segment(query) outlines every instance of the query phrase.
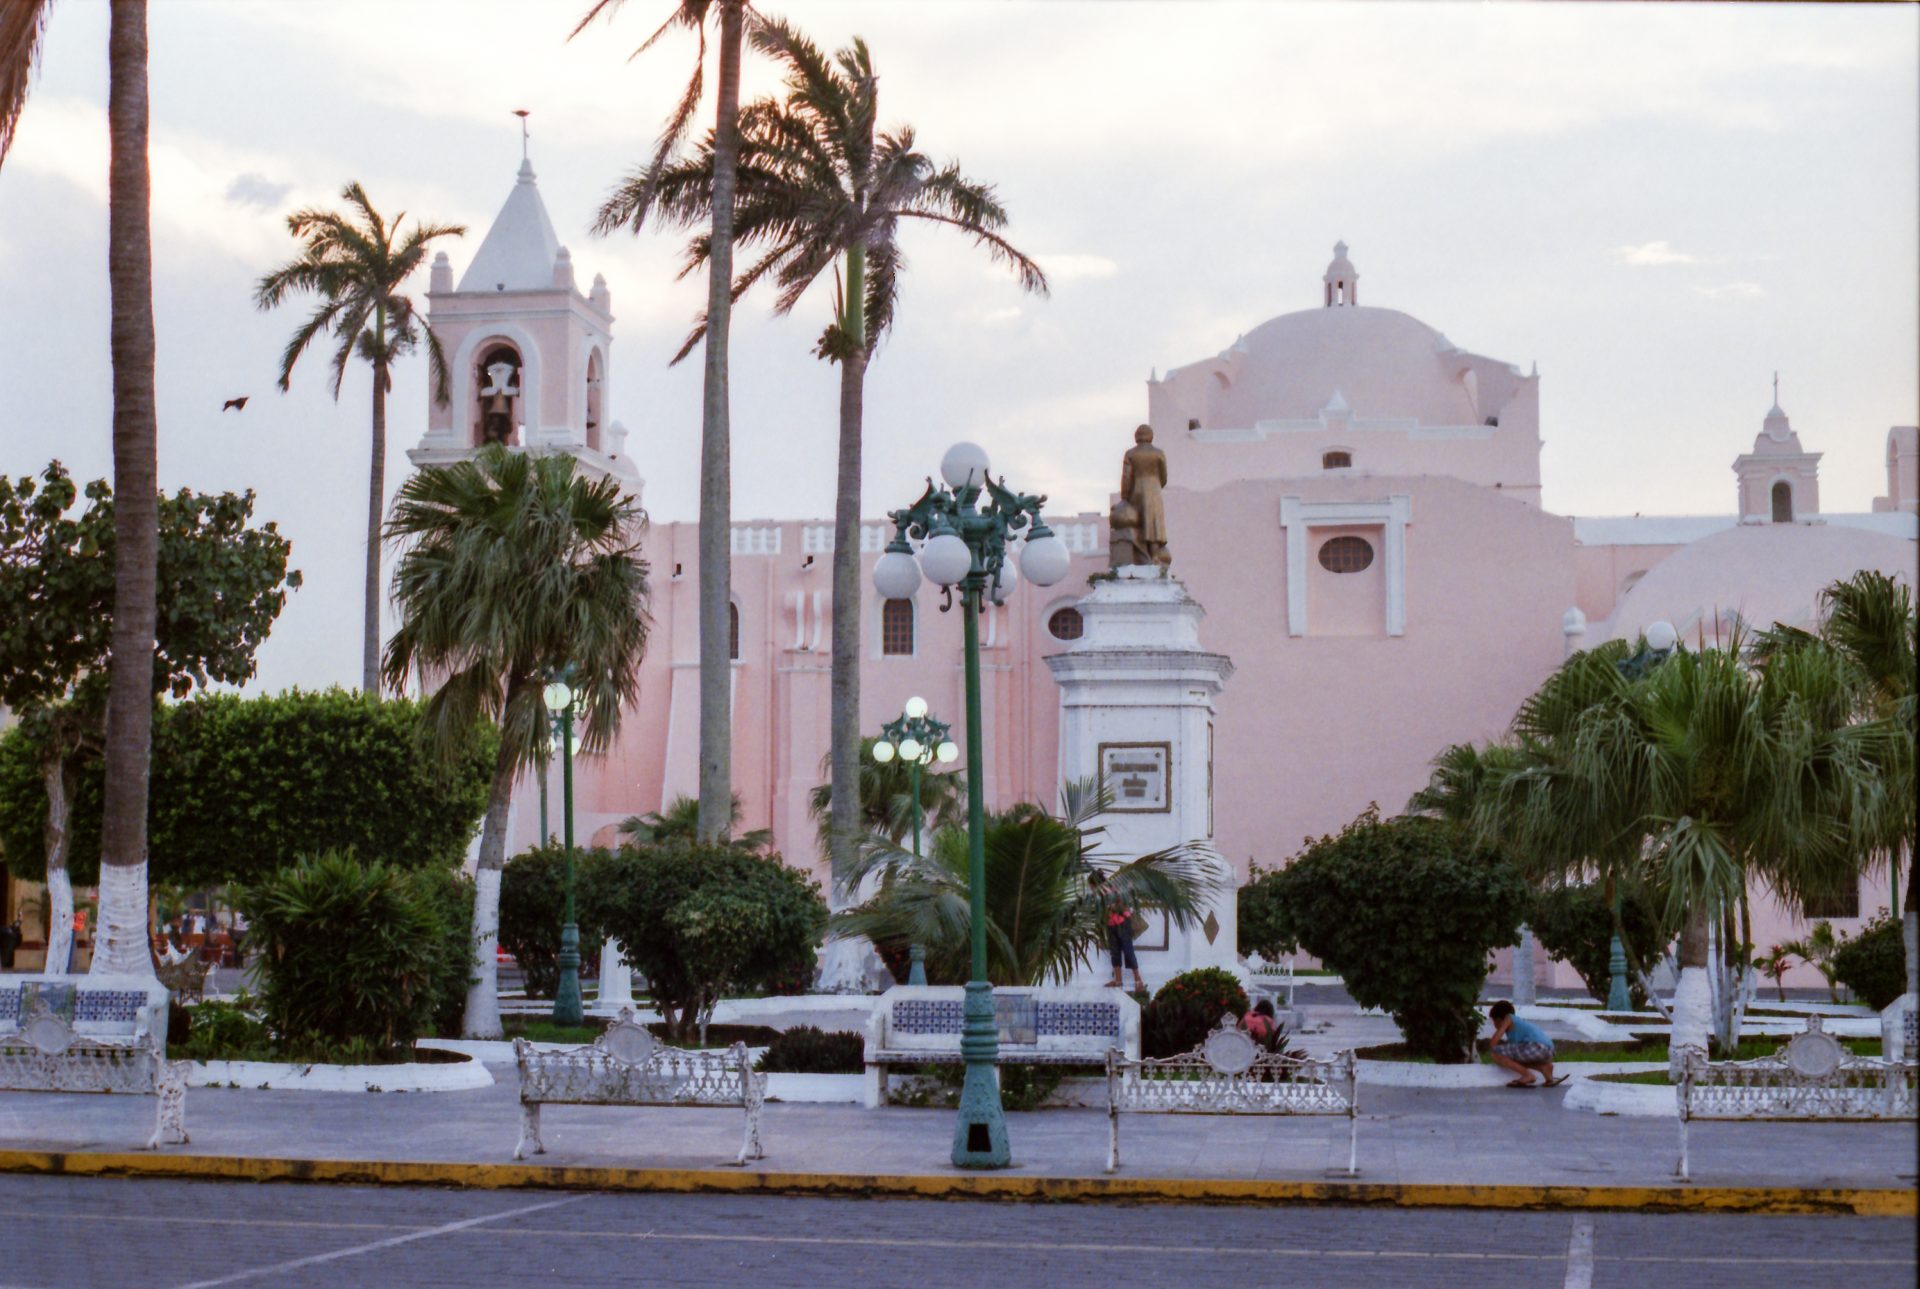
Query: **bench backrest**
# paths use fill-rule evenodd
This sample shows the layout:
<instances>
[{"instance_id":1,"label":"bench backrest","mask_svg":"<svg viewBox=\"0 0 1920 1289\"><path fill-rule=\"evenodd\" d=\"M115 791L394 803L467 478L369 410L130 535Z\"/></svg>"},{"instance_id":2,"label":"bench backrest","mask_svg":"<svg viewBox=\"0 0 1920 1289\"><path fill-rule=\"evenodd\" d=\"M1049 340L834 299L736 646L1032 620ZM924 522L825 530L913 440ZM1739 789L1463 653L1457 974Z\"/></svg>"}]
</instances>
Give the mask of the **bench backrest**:
<instances>
[{"instance_id":1,"label":"bench backrest","mask_svg":"<svg viewBox=\"0 0 1920 1289\"><path fill-rule=\"evenodd\" d=\"M1886 1061L1853 1055L1823 1029L1820 1016L1809 1016L1807 1028L1771 1055L1747 1061L1713 1061L1699 1048L1684 1049L1678 1096L1681 1118L1799 1119L1909 1117L1915 1113L1917 1064L1913 1061Z\"/></svg>"},{"instance_id":2,"label":"bench backrest","mask_svg":"<svg viewBox=\"0 0 1920 1289\"><path fill-rule=\"evenodd\" d=\"M1120 990L1097 987L998 987L993 990L1002 1055L1035 1054L1062 1055L1083 1053L1096 1058L1115 1048L1131 1057L1139 1055L1139 1004ZM957 1051L963 1027L965 990L958 986L896 986L880 996L869 1019L867 1050L948 1052Z\"/></svg>"},{"instance_id":3,"label":"bench backrest","mask_svg":"<svg viewBox=\"0 0 1920 1289\"><path fill-rule=\"evenodd\" d=\"M34 1012L43 1008L67 1022L76 1035L106 1041L133 1042L150 1035L157 1051L164 1051L167 1028L168 990L152 978L132 977L0 973L0 1041L17 1035L20 1025Z\"/></svg>"}]
</instances>

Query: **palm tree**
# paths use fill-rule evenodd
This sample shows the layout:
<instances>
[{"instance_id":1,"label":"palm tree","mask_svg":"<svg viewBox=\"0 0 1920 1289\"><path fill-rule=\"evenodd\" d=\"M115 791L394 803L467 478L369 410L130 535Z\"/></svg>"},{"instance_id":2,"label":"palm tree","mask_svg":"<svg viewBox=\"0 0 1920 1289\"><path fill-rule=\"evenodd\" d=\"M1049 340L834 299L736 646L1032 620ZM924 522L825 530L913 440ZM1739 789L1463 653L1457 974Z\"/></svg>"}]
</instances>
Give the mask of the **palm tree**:
<instances>
[{"instance_id":1,"label":"palm tree","mask_svg":"<svg viewBox=\"0 0 1920 1289\"><path fill-rule=\"evenodd\" d=\"M426 342L435 401L443 406L449 399L449 377L441 346L402 287L425 259L428 242L438 237L464 235L464 226L419 222L402 238L403 214L388 222L376 211L359 182L351 182L341 195L359 217L306 208L288 216L288 231L306 244L298 257L260 279L254 301L261 310L273 309L290 295L310 291L321 297L318 309L293 335L282 356L278 383L282 391L289 390L293 368L310 343L324 333L339 340L332 361L332 395L338 399L348 363L355 354L372 364L372 437L363 615L363 691L378 694L380 670L380 527L385 504L386 396L392 385L392 363Z\"/></svg>"},{"instance_id":2,"label":"palm tree","mask_svg":"<svg viewBox=\"0 0 1920 1289\"><path fill-rule=\"evenodd\" d=\"M106 781L102 820L101 913L91 970L98 974L151 974L146 881L147 821L158 546L157 433L154 394L155 340L153 323L146 0L112 0L108 49L110 354L112 363L116 568L104 762ZM4 160L20 118L50 8L49 0L20 0L0 7L0 162Z\"/></svg>"},{"instance_id":3,"label":"palm tree","mask_svg":"<svg viewBox=\"0 0 1920 1289\"><path fill-rule=\"evenodd\" d=\"M1048 286L1040 267L1001 235L1008 218L990 186L967 178L955 163L938 166L918 149L911 127L878 134L877 78L866 44L859 39L830 59L795 29L778 19L757 22L750 42L785 68L784 99L759 99L742 109L734 240L759 248L759 258L735 278L735 297L768 275L779 289L774 312L785 315L823 274L835 270L834 319L815 346L817 355L842 367L834 538L830 737L832 818L850 820L858 816L860 555L858 545L865 373L877 342L893 324L904 262L897 235L903 220L954 227L1014 271L1022 288L1044 295ZM663 216L682 228L698 225L712 210L718 161L709 145L695 157L666 169L646 195ZM852 864L857 833L850 829L838 833L831 848L835 873ZM709 262L713 244L699 235L689 242L685 272ZM638 181L629 181L608 204L610 210L641 198ZM700 342L705 324L694 326L681 353Z\"/></svg>"},{"instance_id":4,"label":"palm tree","mask_svg":"<svg viewBox=\"0 0 1920 1289\"><path fill-rule=\"evenodd\" d=\"M1920 619L1909 587L1879 571L1869 569L1837 582L1823 591L1821 619L1816 634L1779 626L1756 637L1753 652L1758 665L1766 667L1783 654L1799 649L1826 650L1849 674L1859 720L1889 722L1901 736L1889 746L1900 758L1887 766L1890 870L1897 888L1900 850L1908 856L1905 900L1893 899L1901 907L1908 993L1920 993L1920 890L1915 889L1916 823L1915 778L1912 753L1920 737L1915 681L1916 661L1920 653Z\"/></svg>"},{"instance_id":5,"label":"palm tree","mask_svg":"<svg viewBox=\"0 0 1920 1289\"><path fill-rule=\"evenodd\" d=\"M1705 1045L1712 1005L1708 974L1710 926L1734 908L1752 881L1795 903L1855 880L1873 854L1874 829L1883 826L1888 731L1848 723L1846 675L1828 660L1808 652L1759 673L1745 664L1737 640L1733 648L1677 652L1639 678L1622 673L1628 647L1618 641L1573 657L1526 703L1514 723L1517 761L1492 781L1474 818L1481 831L1513 839L1515 851L1538 872L1643 883L1665 892L1664 919L1679 932L1680 980L1673 1003L1673 1050Z\"/></svg>"},{"instance_id":6,"label":"palm tree","mask_svg":"<svg viewBox=\"0 0 1920 1289\"><path fill-rule=\"evenodd\" d=\"M900 756L881 764L871 757L875 738L862 739L858 753L858 832L882 835L896 845L903 844L913 831L915 809L911 768ZM966 819L966 780L963 772L930 773L923 771L920 777L919 802L923 828L927 833L949 825L965 827ZM821 853L829 852L832 832L831 782L818 784L809 794L808 808L817 825ZM831 753L822 761L822 772L831 775Z\"/></svg>"},{"instance_id":7,"label":"palm tree","mask_svg":"<svg viewBox=\"0 0 1920 1289\"><path fill-rule=\"evenodd\" d=\"M1091 821L1112 807L1111 793L1088 780L1066 786L1058 818L1029 803L989 816L985 840L989 980L1004 986L1067 980L1082 962L1105 946L1107 905L1087 881L1095 871L1106 875L1109 894L1131 909L1162 912L1182 930L1198 924L1212 900L1232 888L1224 865L1204 843L1192 842L1119 863L1098 855L1094 847L1101 829ZM830 935L867 937L878 943L913 943L925 946L930 979L959 982L968 975L971 939L968 838L964 824L939 828L923 856L917 858L882 833L870 834L842 886L851 893L873 878L878 887L867 900L834 916Z\"/></svg>"},{"instance_id":8,"label":"palm tree","mask_svg":"<svg viewBox=\"0 0 1920 1289\"><path fill-rule=\"evenodd\" d=\"M656 204L662 177L677 160L703 92L707 17L716 10L719 18L719 52L715 126L708 144L712 159L706 243L709 263L708 303L702 319L707 333L704 355L699 532L700 715L699 832L703 840L716 840L729 829L732 709L730 653L731 505L728 369L736 163L738 147L739 77L744 26L758 19L745 0L680 0L668 18L634 53L638 56L673 28L692 30L700 37L694 69L647 165L630 175L601 210L594 229L603 236L625 226L639 233ZM610 15L624 0L596 0L569 37L575 36L603 12Z\"/></svg>"},{"instance_id":9,"label":"palm tree","mask_svg":"<svg viewBox=\"0 0 1920 1289\"><path fill-rule=\"evenodd\" d=\"M657 844L673 841L696 841L699 834L699 799L682 794L675 797L659 811L626 817L616 825L616 834L635 844ZM749 830L734 839L730 831L740 823L744 813L740 798L735 793L732 798L729 825L720 839L737 849L753 852L768 850L772 847L773 835L770 829Z\"/></svg>"},{"instance_id":10,"label":"palm tree","mask_svg":"<svg viewBox=\"0 0 1920 1289\"><path fill-rule=\"evenodd\" d=\"M624 707L638 696L637 669L647 640L647 568L638 551L646 516L616 482L580 476L570 455L531 457L491 445L469 462L423 469L403 485L386 528L388 539L405 545L394 579L401 623L385 649L384 677L397 690L410 679L437 686L422 714L429 741L444 755L456 754L482 718L498 726L501 738L481 835L474 914L475 979L468 996L462 1032L471 1037L500 1036L494 963L508 807L515 778L539 760L549 721L542 691L547 681L567 666L584 717L579 748L590 755L608 748Z\"/></svg>"}]
</instances>

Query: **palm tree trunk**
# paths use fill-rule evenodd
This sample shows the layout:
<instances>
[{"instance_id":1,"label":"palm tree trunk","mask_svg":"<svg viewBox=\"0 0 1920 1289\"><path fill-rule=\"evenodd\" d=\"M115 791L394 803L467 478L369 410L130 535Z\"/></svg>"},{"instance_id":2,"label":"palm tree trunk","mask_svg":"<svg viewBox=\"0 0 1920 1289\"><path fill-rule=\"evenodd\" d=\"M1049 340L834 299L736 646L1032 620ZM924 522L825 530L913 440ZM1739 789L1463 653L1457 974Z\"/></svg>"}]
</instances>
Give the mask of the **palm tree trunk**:
<instances>
[{"instance_id":1,"label":"palm tree trunk","mask_svg":"<svg viewBox=\"0 0 1920 1289\"><path fill-rule=\"evenodd\" d=\"M476 888L472 919L473 969L463 1015L462 1036L468 1038L501 1038L503 1034L498 1002L497 948L499 929L500 890L505 857L507 824L515 773L515 759L504 738L497 757L482 829L476 872Z\"/></svg>"},{"instance_id":2,"label":"palm tree trunk","mask_svg":"<svg viewBox=\"0 0 1920 1289\"><path fill-rule=\"evenodd\" d=\"M1670 1042L1670 1070L1678 1070L1683 1049L1689 1047L1707 1050L1712 1024L1713 998L1708 976L1709 946L1709 913L1703 904L1688 909L1680 935L1678 956L1680 973L1673 1000Z\"/></svg>"},{"instance_id":3,"label":"palm tree trunk","mask_svg":"<svg viewBox=\"0 0 1920 1289\"><path fill-rule=\"evenodd\" d=\"M1907 843L1908 879L1902 915L1907 995L1920 995L1920 889L1916 889L1916 878L1920 878L1920 865L1916 865L1916 853L1912 843ZM1892 863L1897 867L1900 857L1896 855Z\"/></svg>"},{"instance_id":4,"label":"palm tree trunk","mask_svg":"<svg viewBox=\"0 0 1920 1289\"><path fill-rule=\"evenodd\" d=\"M147 930L147 820L156 615L157 521L157 435L154 396L155 341L153 320L148 141L147 25L145 0L112 0L109 47L109 244L116 566L105 743L99 919L91 971L95 974L152 975L153 968Z\"/></svg>"},{"instance_id":5,"label":"palm tree trunk","mask_svg":"<svg viewBox=\"0 0 1920 1289\"><path fill-rule=\"evenodd\" d=\"M731 601L730 442L728 363L740 59L744 17L742 0L722 0L715 137L702 416L702 468L699 526L700 748L698 836L705 841L721 837L731 825L731 742L732 688L729 609Z\"/></svg>"},{"instance_id":6,"label":"palm tree trunk","mask_svg":"<svg viewBox=\"0 0 1920 1289\"><path fill-rule=\"evenodd\" d=\"M386 440L386 401L388 370L385 361L374 365L372 400L372 439L363 616L363 692L377 695L380 691L379 671L381 636L381 526L383 514ZM378 328L384 349L384 316Z\"/></svg>"},{"instance_id":7,"label":"palm tree trunk","mask_svg":"<svg viewBox=\"0 0 1920 1289\"><path fill-rule=\"evenodd\" d=\"M848 250L843 327L849 339L849 351L841 362L840 416L834 533L830 697L830 890L836 893L829 901L837 907L839 878L853 863L854 840L861 828L859 801L859 647L861 602L859 528L861 494L864 379L868 361L864 316L864 247L856 245Z\"/></svg>"},{"instance_id":8,"label":"palm tree trunk","mask_svg":"<svg viewBox=\"0 0 1920 1289\"><path fill-rule=\"evenodd\" d=\"M72 886L68 868L70 802L67 787L66 759L55 734L40 767L49 805L44 835L47 935L43 970L48 973L65 972L71 948L74 907Z\"/></svg>"}]
</instances>

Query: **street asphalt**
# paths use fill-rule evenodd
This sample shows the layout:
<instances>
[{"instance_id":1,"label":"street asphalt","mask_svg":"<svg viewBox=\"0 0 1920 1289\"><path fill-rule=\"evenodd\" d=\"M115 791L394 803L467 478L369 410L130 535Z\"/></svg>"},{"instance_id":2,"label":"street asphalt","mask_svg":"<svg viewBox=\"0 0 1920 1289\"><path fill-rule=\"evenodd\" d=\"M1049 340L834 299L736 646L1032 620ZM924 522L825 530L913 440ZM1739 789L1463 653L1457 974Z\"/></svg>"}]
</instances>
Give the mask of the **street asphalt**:
<instances>
[{"instance_id":1,"label":"street asphalt","mask_svg":"<svg viewBox=\"0 0 1920 1289\"><path fill-rule=\"evenodd\" d=\"M227 1184L189 1181L0 1176L0 1288L37 1289L71 1286L461 1286L517 1285L878 1286L1206 1286L1631 1286L1684 1284L1692 1289L1772 1283L1871 1289L1915 1283L1914 1233L1910 1221L1883 1218L1508 1212L1295 1206L1063 1205L771 1197L439 1190L426 1188Z\"/></svg>"}]
</instances>

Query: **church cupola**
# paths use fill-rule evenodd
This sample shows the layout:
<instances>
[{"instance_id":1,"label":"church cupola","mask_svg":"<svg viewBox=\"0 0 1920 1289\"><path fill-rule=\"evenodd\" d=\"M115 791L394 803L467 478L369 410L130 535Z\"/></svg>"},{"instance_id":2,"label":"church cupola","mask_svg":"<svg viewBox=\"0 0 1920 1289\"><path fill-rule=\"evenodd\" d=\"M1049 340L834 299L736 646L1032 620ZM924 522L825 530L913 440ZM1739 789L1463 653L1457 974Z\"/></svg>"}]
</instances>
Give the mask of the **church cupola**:
<instances>
[{"instance_id":1,"label":"church cupola","mask_svg":"<svg viewBox=\"0 0 1920 1289\"><path fill-rule=\"evenodd\" d=\"M443 406L429 399L428 432L409 456L418 466L460 460L491 443L537 453L564 452L575 456L589 473L614 476L636 493L642 481L609 417L611 328L610 293L603 277L594 274L589 294L582 294L571 252L561 244L542 200L530 161L523 157L514 185L455 288L452 264L443 253L431 266L427 321L444 352L451 379L450 401Z\"/></svg>"},{"instance_id":2,"label":"church cupola","mask_svg":"<svg viewBox=\"0 0 1920 1289\"><path fill-rule=\"evenodd\" d=\"M1818 462L1822 454L1805 452L1778 398L1778 375L1774 379L1774 397L1751 452L1737 458L1733 466L1739 486L1739 515L1742 523L1789 523L1809 521L1818 514Z\"/></svg>"},{"instance_id":3,"label":"church cupola","mask_svg":"<svg viewBox=\"0 0 1920 1289\"><path fill-rule=\"evenodd\" d=\"M1344 241L1338 241L1334 248L1334 257L1323 276L1325 291L1324 302L1326 307L1353 306L1357 304L1357 272L1347 256L1348 247Z\"/></svg>"}]
</instances>

